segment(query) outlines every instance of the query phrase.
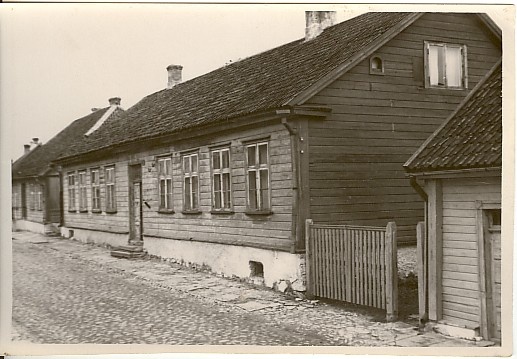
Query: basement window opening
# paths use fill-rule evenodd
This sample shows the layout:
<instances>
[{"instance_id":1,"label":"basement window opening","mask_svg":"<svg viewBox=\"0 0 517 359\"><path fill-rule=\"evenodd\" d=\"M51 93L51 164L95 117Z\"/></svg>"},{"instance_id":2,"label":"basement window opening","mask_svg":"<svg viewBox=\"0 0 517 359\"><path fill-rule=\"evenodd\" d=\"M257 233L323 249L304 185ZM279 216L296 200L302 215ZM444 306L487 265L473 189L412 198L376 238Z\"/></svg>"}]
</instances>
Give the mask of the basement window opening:
<instances>
[{"instance_id":1,"label":"basement window opening","mask_svg":"<svg viewBox=\"0 0 517 359\"><path fill-rule=\"evenodd\" d=\"M263 278L264 276L263 264L260 262L253 261L249 261L250 271L250 277L259 277Z\"/></svg>"}]
</instances>

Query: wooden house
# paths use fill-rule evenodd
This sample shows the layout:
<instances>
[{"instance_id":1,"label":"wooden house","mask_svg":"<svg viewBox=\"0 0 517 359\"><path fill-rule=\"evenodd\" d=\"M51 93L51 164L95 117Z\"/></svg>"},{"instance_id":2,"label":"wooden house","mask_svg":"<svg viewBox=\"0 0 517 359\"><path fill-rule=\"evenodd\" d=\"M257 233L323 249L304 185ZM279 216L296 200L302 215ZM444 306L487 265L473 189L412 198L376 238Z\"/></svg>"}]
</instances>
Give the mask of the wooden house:
<instances>
[{"instance_id":1,"label":"wooden house","mask_svg":"<svg viewBox=\"0 0 517 359\"><path fill-rule=\"evenodd\" d=\"M31 151L29 144L24 146L25 154L12 164L12 218L14 230L26 230L43 233L59 232L59 227L62 222L62 207L61 180L59 168L51 162L68 149L72 143L79 141L92 127L97 126L111 116L120 112L120 98L111 98L110 102L111 106L103 109L93 109L91 114L76 120L43 145L37 138L33 139L34 147Z\"/></svg>"},{"instance_id":2,"label":"wooden house","mask_svg":"<svg viewBox=\"0 0 517 359\"><path fill-rule=\"evenodd\" d=\"M262 278L268 287L285 280L296 290L304 290L304 225L307 218L326 223L385 226L390 221L396 221L400 241L414 241L414 227L423 217L423 202L408 184L402 164L447 117L477 83L501 57L501 33L486 15L442 13L368 13L335 25L332 12L307 12L306 37L226 66L181 84L181 66L169 66L169 88L147 96L116 120L106 122L90 136L75 144L57 161L63 168L63 176L85 177L84 187L64 187L64 204L84 193L85 206L66 210L64 234L81 239L113 244L141 243L149 254L210 266L215 271L242 277Z\"/></svg>"},{"instance_id":3,"label":"wooden house","mask_svg":"<svg viewBox=\"0 0 517 359\"><path fill-rule=\"evenodd\" d=\"M419 288L423 298L428 298L420 303L421 311L431 320L466 330L448 330L467 337L481 336L487 339L501 341L501 181L502 159L502 72L500 62L476 87L443 125L427 140L405 165L406 169L413 178L414 185L427 200L427 242L422 235L423 247L422 269L427 271Z\"/></svg>"}]
</instances>

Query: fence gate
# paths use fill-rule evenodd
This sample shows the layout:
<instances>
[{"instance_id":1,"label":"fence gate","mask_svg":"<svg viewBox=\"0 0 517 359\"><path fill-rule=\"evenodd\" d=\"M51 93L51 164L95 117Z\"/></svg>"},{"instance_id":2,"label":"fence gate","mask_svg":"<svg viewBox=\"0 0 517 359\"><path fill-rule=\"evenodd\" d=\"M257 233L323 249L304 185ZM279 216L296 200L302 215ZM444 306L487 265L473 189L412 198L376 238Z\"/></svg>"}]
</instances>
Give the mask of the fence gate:
<instances>
[{"instance_id":1,"label":"fence gate","mask_svg":"<svg viewBox=\"0 0 517 359\"><path fill-rule=\"evenodd\" d=\"M330 225L314 224L310 218L306 223L306 265L307 291L309 295L343 301L383 309L387 311L387 320L391 321L396 319L398 312L398 285L396 230L396 224L392 222L388 223L387 227L373 227L342 225Z\"/></svg>"}]
</instances>

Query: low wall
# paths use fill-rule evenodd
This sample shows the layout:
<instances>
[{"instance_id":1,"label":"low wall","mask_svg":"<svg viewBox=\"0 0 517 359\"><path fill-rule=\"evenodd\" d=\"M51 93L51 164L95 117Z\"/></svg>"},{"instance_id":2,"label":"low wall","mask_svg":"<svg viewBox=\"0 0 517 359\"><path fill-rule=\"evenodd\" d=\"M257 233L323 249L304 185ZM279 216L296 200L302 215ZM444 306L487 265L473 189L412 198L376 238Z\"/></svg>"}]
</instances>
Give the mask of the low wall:
<instances>
[{"instance_id":1,"label":"low wall","mask_svg":"<svg viewBox=\"0 0 517 359\"><path fill-rule=\"evenodd\" d=\"M144 248L148 254L160 257L164 259L174 259L189 264L206 265L214 272L229 276L233 275L242 278L252 278L255 263L261 263L263 267L263 277L264 285L271 288L275 286L282 287L289 281L293 289L297 291L305 291L305 264L304 255L240 246L225 245L221 244L150 237L144 237ZM255 262L250 265L250 261Z\"/></svg>"},{"instance_id":2,"label":"low wall","mask_svg":"<svg viewBox=\"0 0 517 359\"><path fill-rule=\"evenodd\" d=\"M45 234L45 225L42 223L34 222L22 219L17 219L19 220L13 220L12 225L12 229L16 231L18 230L25 231L29 231L31 232Z\"/></svg>"},{"instance_id":3,"label":"low wall","mask_svg":"<svg viewBox=\"0 0 517 359\"><path fill-rule=\"evenodd\" d=\"M73 238L81 242L86 243L93 243L99 245L119 246L128 244L128 234L122 233L115 233L76 228L68 227L61 227L61 236L68 238Z\"/></svg>"}]
</instances>

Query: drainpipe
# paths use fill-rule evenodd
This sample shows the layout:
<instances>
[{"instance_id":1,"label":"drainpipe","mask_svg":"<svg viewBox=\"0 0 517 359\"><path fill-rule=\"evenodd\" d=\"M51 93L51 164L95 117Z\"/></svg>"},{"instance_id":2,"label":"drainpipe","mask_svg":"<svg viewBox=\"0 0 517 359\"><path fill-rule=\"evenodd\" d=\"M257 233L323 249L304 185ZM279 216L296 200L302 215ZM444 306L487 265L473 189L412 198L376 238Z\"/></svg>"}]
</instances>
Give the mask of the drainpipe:
<instances>
[{"instance_id":1,"label":"drainpipe","mask_svg":"<svg viewBox=\"0 0 517 359\"><path fill-rule=\"evenodd\" d=\"M410 183L412 187L420 196L425 202L424 209L425 238L424 256L428 260L428 248L427 244L428 232L427 209L428 205L428 195L422 187L417 181L416 176L410 176ZM425 321L427 320L428 316L429 291L428 278L429 268L426 268L426 276L425 281L426 285L425 298L425 318L420 318L419 329L421 331L423 331L425 326ZM429 262L430 261L426 260L427 267L429 266Z\"/></svg>"},{"instance_id":2,"label":"drainpipe","mask_svg":"<svg viewBox=\"0 0 517 359\"><path fill-rule=\"evenodd\" d=\"M292 178L293 188L292 186L293 194L293 203L291 236L294 242L291 252L295 252L297 248L297 237L298 215L298 198L299 194L298 165L298 156L297 133L297 129L293 128L292 125L287 122L287 117L282 117L281 122L290 134L291 154L292 172L293 180Z\"/></svg>"}]
</instances>

